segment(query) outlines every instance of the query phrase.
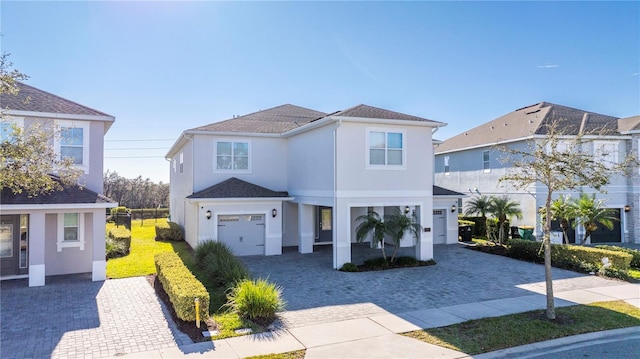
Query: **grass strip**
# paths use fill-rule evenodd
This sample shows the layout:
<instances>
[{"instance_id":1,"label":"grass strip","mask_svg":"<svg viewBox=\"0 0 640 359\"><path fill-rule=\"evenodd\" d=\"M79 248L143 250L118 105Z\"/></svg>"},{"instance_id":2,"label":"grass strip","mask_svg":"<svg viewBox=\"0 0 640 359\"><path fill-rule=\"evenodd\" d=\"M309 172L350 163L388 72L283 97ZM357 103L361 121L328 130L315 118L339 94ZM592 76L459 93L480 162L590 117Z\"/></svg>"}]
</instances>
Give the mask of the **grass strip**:
<instances>
[{"instance_id":1,"label":"grass strip","mask_svg":"<svg viewBox=\"0 0 640 359\"><path fill-rule=\"evenodd\" d=\"M640 326L640 309L623 301L612 301L556 308L557 318L553 321L547 320L544 309L498 317L478 319L444 327L434 328L404 333L403 335L423 341L428 343L474 355L517 346L574 335L621 328Z\"/></svg>"}]
</instances>

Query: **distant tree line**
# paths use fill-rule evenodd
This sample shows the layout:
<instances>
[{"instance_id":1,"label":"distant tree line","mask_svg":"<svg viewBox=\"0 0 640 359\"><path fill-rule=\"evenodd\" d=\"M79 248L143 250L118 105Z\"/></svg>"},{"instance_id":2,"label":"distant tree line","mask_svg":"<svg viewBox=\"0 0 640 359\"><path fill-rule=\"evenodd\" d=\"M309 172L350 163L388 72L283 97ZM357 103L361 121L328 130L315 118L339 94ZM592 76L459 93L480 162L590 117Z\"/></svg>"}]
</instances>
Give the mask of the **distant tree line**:
<instances>
[{"instance_id":1,"label":"distant tree line","mask_svg":"<svg viewBox=\"0 0 640 359\"><path fill-rule=\"evenodd\" d=\"M120 206L125 206L128 208L149 208L168 207L169 201L169 184L161 181L158 183L152 182L149 178L143 179L141 175L133 179L128 179L121 176L116 172L112 172L107 170L104 174L104 195L118 202Z\"/></svg>"}]
</instances>

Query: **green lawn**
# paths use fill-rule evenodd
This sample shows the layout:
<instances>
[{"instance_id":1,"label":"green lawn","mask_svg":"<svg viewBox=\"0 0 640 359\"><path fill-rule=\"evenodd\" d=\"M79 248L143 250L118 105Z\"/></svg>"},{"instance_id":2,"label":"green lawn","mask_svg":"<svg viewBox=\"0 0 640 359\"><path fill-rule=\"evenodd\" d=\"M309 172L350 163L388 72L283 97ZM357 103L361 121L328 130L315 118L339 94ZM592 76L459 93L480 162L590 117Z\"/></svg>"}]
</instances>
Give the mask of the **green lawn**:
<instances>
[{"instance_id":1,"label":"green lawn","mask_svg":"<svg viewBox=\"0 0 640 359\"><path fill-rule=\"evenodd\" d=\"M614 301L567 307L555 308L558 316L557 321L550 321L545 318L542 310L497 317L469 321L449 326L410 332L403 335L432 344L460 351L472 355L568 336L592 332L636 326L640 326L640 308L630 305L623 301Z\"/></svg>"},{"instance_id":2,"label":"green lawn","mask_svg":"<svg viewBox=\"0 0 640 359\"><path fill-rule=\"evenodd\" d=\"M140 220L136 220L132 221L132 239L131 243L130 254L120 258L108 259L106 273L108 278L122 278L147 275L156 273L154 261L155 254L168 251L177 252L182 258L188 251L185 242L158 242L154 240L155 236L155 221L147 219L142 226ZM115 225L112 223L107 223L107 230ZM164 219L158 219L158 221L167 221Z\"/></svg>"}]
</instances>

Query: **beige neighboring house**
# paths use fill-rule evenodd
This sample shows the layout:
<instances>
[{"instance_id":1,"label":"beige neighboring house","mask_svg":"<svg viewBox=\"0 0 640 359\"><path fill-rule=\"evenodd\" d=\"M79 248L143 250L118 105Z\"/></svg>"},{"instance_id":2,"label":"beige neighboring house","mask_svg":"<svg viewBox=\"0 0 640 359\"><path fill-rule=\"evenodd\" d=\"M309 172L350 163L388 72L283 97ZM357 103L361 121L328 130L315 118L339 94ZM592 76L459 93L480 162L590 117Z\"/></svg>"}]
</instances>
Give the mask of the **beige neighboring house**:
<instances>
[{"instance_id":1,"label":"beige neighboring house","mask_svg":"<svg viewBox=\"0 0 640 359\"><path fill-rule=\"evenodd\" d=\"M567 136L576 136L581 130L588 134L596 131L600 134L586 145L585 151L591 151L594 157L609 161L618 161L631 153L640 158L640 116L623 119L546 102L524 107L461 133L435 146L435 184L467 194L460 208L476 195L506 195L520 203L524 216L522 220L514 220L511 225L535 225L538 237L542 231L538 208L544 206L547 188L539 184L530 186L527 190L518 190L506 183L499 184L498 180L511 168L511 163L500 161L505 155L494 146L499 145L525 149L526 141L544 138L548 124L558 120ZM636 168L631 176L614 176L604 189L607 193L598 193L588 187L580 189L586 193L596 193L597 199L606 199L606 206L612 209L619 220L611 231L601 228L592 234L592 242L640 243L640 173ZM569 232L569 241L574 242L583 235L581 227ZM556 197L569 194L576 197L580 191L555 193ZM559 231L559 227L554 223L555 229Z\"/></svg>"},{"instance_id":2,"label":"beige neighboring house","mask_svg":"<svg viewBox=\"0 0 640 359\"><path fill-rule=\"evenodd\" d=\"M356 239L357 217L373 210L381 215L399 209L408 215L414 215L425 229L416 240L407 236L401 243L401 247L414 247L416 257L422 260L433 259L433 243L458 243L458 232L456 206L461 194L433 186L433 133L445 123L366 105L359 105L329 114L293 105L287 104L184 131L166 155L170 161L171 219L185 227L186 240L193 248L203 241L214 240L227 243L237 255L280 255L285 247L297 248L300 253L311 253L319 246L330 246L333 251L333 269L351 261L351 248Z\"/></svg>"},{"instance_id":3,"label":"beige neighboring house","mask_svg":"<svg viewBox=\"0 0 640 359\"><path fill-rule=\"evenodd\" d=\"M3 110L3 118L0 124L0 141L5 141L11 134L12 125L23 127L27 132L30 125L37 123L57 134L50 144L60 156L73 157L76 167L84 172L79 181L83 186L73 186L45 195L30 197L24 194L15 195L7 188L2 189L0 200L0 279L28 278L28 286L44 286L46 276L90 272L94 281L106 280L105 239L105 219L106 209L114 207L118 204L103 196L103 166L104 136L116 119L112 116L22 83L18 83L19 91L17 95L1 94L0 105Z\"/></svg>"}]
</instances>

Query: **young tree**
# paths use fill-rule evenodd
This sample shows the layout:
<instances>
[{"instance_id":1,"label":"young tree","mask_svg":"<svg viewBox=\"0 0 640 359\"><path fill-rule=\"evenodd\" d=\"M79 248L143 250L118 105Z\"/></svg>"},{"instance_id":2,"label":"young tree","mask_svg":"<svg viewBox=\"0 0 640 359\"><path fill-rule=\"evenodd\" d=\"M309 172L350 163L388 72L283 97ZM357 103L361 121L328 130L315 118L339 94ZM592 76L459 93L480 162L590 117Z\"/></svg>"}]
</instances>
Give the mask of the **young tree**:
<instances>
[{"instance_id":1,"label":"young tree","mask_svg":"<svg viewBox=\"0 0 640 359\"><path fill-rule=\"evenodd\" d=\"M11 124L10 117L6 112L11 109L1 108L0 113L0 128L3 132L0 144L0 189L9 189L15 194L24 192L31 196L41 195L57 190L62 190L65 185L75 184L80 176L80 172L74 168L73 160L68 158L61 158L52 148L52 137L56 133L55 129L45 128L35 123L24 129ZM27 76L12 68L13 64L8 59L9 54L4 53L0 55L0 97L3 104L11 96L19 96L19 82L27 79ZM26 97L23 101L29 101Z\"/></svg>"},{"instance_id":2,"label":"young tree","mask_svg":"<svg viewBox=\"0 0 640 359\"><path fill-rule=\"evenodd\" d=\"M390 261L394 262L399 247L402 240L406 234L410 234L415 239L419 238L420 233L422 229L421 225L415 220L415 216L409 217L403 213L400 209L396 207L393 213L390 215L385 216L385 228L388 235L390 236L394 243L395 247Z\"/></svg>"},{"instance_id":3,"label":"young tree","mask_svg":"<svg viewBox=\"0 0 640 359\"><path fill-rule=\"evenodd\" d=\"M604 204L605 201L595 199L595 194L589 195L583 192L580 197L574 200L573 205L575 213L576 225L582 225L585 231L582 244L586 244L590 239L591 233L598 229L598 223L610 230L613 229L614 223L617 219L614 215L613 210L605 207Z\"/></svg>"},{"instance_id":4,"label":"young tree","mask_svg":"<svg viewBox=\"0 0 640 359\"><path fill-rule=\"evenodd\" d=\"M498 240L499 246L503 243L505 238L504 223L513 216L521 220L522 216L522 212L518 202L512 201L506 196L497 197L493 196L489 199L489 204L486 211L498 219L499 233Z\"/></svg>"},{"instance_id":5,"label":"young tree","mask_svg":"<svg viewBox=\"0 0 640 359\"><path fill-rule=\"evenodd\" d=\"M595 136L588 136L582 131L578 131L577 135L564 136L563 129L568 131L569 127L561 128L557 121L546 126L546 135L530 140L526 148L519 148L503 146L499 148L506 156L503 161L510 164L512 168L499 180L509 182L517 188L526 190L529 186L539 184L545 186L547 190L545 201L545 212L550 214L553 194L559 191L574 190L582 186L592 188L600 192L608 184L612 175L628 172L630 166L637 163L633 156L626 156L622 161L615 163L607 163L597 157L588 149L594 146L586 146ZM549 320L556 318L553 295L553 288L551 268L551 252L550 243L551 221L549 217L544 221L543 238L547 308L546 315ZM605 159L609 156L599 156Z\"/></svg>"},{"instance_id":6,"label":"young tree","mask_svg":"<svg viewBox=\"0 0 640 359\"><path fill-rule=\"evenodd\" d=\"M490 197L486 195L479 195L468 201L465 206L465 216L479 215L482 219L483 225L486 230L487 227L487 218L486 216L488 212L489 203L490 201Z\"/></svg>"},{"instance_id":7,"label":"young tree","mask_svg":"<svg viewBox=\"0 0 640 359\"><path fill-rule=\"evenodd\" d=\"M372 240L374 245L380 246L383 257L386 261L386 255L384 247L384 238L386 231L385 224L379 214L374 211L370 211L365 215L358 216L355 221L360 222L356 229L356 240L360 243L364 241L371 233L372 235Z\"/></svg>"}]
</instances>

